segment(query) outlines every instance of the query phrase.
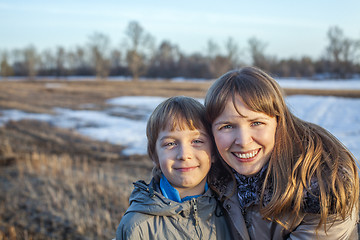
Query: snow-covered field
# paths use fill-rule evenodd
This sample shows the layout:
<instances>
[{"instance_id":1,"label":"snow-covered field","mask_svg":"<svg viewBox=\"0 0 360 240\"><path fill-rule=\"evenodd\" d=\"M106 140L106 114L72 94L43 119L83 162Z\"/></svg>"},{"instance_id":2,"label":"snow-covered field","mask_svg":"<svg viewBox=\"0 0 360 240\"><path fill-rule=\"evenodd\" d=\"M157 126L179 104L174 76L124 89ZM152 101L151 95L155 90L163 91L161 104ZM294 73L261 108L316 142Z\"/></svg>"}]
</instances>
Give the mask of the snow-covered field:
<instances>
[{"instance_id":1,"label":"snow-covered field","mask_svg":"<svg viewBox=\"0 0 360 240\"><path fill-rule=\"evenodd\" d=\"M304 79L286 79L282 78L277 80L280 85L284 88L313 89L342 89L346 90L351 89L360 89L360 79L342 80L343 79L333 80L320 80L316 81Z\"/></svg>"},{"instance_id":2,"label":"snow-covered field","mask_svg":"<svg viewBox=\"0 0 360 240\"><path fill-rule=\"evenodd\" d=\"M44 114L32 114L26 113L16 110L1 110L3 116L0 117L0 125L10 120L31 119L36 119L50 122L56 126L76 129L79 132L95 139L108 141L117 144L126 145L125 154L146 154L146 140L145 129L147 119L152 111L159 103L165 99L160 97L134 96L130 97L126 96L108 100L112 107L104 111L96 111L86 110L78 111L56 108L57 115L53 116ZM360 99L355 99L325 96L315 96L297 95L287 97L286 100L293 113L304 120L318 124L332 133L349 148L356 158L360 160ZM341 89L360 89L360 81L323 81L319 82L292 80L279 80L280 85L284 87L313 88L322 88L326 89L330 88Z\"/></svg>"}]
</instances>

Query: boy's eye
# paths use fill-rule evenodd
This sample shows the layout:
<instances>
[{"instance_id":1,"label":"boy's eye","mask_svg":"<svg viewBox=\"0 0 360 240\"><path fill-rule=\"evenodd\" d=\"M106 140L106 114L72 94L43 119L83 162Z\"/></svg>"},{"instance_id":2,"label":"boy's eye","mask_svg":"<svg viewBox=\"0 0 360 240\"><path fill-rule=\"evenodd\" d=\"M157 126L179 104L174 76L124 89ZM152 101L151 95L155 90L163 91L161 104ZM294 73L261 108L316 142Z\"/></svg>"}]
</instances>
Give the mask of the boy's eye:
<instances>
[{"instance_id":1,"label":"boy's eye","mask_svg":"<svg viewBox=\"0 0 360 240\"><path fill-rule=\"evenodd\" d=\"M233 126L228 124L226 125L224 125L220 127L220 131L222 129L229 129L233 128Z\"/></svg>"},{"instance_id":2,"label":"boy's eye","mask_svg":"<svg viewBox=\"0 0 360 240\"><path fill-rule=\"evenodd\" d=\"M167 142L162 145L165 147L169 147L174 146L177 144L174 142Z\"/></svg>"},{"instance_id":3,"label":"boy's eye","mask_svg":"<svg viewBox=\"0 0 360 240\"><path fill-rule=\"evenodd\" d=\"M262 125L264 123L260 122L254 122L250 125L255 126Z\"/></svg>"},{"instance_id":4,"label":"boy's eye","mask_svg":"<svg viewBox=\"0 0 360 240\"><path fill-rule=\"evenodd\" d=\"M200 144L204 142L205 141L199 140L201 139L197 139L192 141L194 142L192 143L199 144Z\"/></svg>"}]
</instances>

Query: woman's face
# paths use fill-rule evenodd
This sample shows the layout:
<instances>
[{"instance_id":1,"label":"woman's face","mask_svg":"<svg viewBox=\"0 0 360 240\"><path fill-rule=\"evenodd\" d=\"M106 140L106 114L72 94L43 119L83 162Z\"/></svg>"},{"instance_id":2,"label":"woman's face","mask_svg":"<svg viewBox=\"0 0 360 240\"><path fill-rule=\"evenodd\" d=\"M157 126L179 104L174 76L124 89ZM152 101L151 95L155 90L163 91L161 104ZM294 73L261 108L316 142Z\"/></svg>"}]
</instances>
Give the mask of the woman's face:
<instances>
[{"instance_id":1,"label":"woman's face","mask_svg":"<svg viewBox=\"0 0 360 240\"><path fill-rule=\"evenodd\" d=\"M263 113L250 110L243 102L240 96L235 97L235 107L231 98L228 99L224 110L215 120L212 125L212 129L217 147L220 154L227 164L240 174L250 176L255 174L260 171L260 170L269 159L275 143L275 135L277 124L276 117L271 117Z\"/></svg>"}]
</instances>

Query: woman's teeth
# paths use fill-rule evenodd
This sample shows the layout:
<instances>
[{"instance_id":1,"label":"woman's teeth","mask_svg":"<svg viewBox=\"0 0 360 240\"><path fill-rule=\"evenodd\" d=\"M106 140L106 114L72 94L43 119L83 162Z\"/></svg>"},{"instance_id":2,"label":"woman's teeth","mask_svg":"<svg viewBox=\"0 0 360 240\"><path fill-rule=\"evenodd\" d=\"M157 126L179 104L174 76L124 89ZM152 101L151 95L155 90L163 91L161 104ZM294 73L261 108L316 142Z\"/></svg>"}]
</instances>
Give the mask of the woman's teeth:
<instances>
[{"instance_id":1,"label":"woman's teeth","mask_svg":"<svg viewBox=\"0 0 360 240\"><path fill-rule=\"evenodd\" d=\"M256 156L259 151L260 150L255 150L249 153L234 153L235 156L239 158L245 159L254 157L255 156Z\"/></svg>"}]
</instances>

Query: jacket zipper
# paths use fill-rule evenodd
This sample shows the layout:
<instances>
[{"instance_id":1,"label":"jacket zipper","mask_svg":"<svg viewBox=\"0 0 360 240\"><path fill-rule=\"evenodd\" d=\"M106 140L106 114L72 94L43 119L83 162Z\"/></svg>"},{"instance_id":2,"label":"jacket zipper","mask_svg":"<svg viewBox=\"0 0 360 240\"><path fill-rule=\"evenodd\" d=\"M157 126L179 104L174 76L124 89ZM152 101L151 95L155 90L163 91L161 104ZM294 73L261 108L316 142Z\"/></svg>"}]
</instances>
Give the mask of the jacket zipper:
<instances>
[{"instance_id":1,"label":"jacket zipper","mask_svg":"<svg viewBox=\"0 0 360 240\"><path fill-rule=\"evenodd\" d=\"M198 210L197 202L196 198L194 198L190 201L192 202L193 211L193 215L195 222L195 229L197 233L197 234L199 237L199 239L202 239L202 233L201 229L199 225Z\"/></svg>"}]
</instances>

